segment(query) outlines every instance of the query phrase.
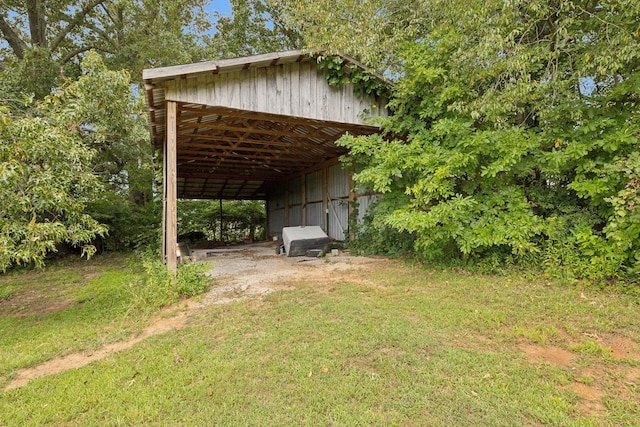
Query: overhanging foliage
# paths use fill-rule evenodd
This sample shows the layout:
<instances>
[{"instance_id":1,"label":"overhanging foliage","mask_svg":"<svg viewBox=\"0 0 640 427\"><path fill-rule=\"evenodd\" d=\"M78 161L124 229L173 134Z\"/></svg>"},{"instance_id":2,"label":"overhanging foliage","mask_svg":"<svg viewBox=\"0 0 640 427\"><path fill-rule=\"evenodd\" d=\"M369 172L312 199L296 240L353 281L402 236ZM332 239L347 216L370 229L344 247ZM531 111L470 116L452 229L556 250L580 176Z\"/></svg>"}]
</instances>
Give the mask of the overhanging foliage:
<instances>
[{"instance_id":1,"label":"overhanging foliage","mask_svg":"<svg viewBox=\"0 0 640 427\"><path fill-rule=\"evenodd\" d=\"M403 77L398 82L391 105L396 114L382 123L389 134L405 136L387 143L379 137L344 138L340 143L349 148L360 171L354 177L358 182L385 194L405 193L409 198L396 198L395 209L380 213L386 226L415 237L415 251L425 258L440 259L444 257L485 258L533 263L554 274L600 280L623 277L633 280L640 272L640 216L637 211L640 166L638 154L640 131L638 115L640 8L636 2L604 2L552 1L487 3L479 2L454 2L443 20L422 22L429 36L404 43L399 49L403 64Z\"/></svg>"},{"instance_id":2,"label":"overhanging foliage","mask_svg":"<svg viewBox=\"0 0 640 427\"><path fill-rule=\"evenodd\" d=\"M0 270L4 271L13 264L31 264L42 265L46 252L55 251L58 243L65 242L75 246L84 245L83 250L89 256L96 249L88 244L95 236L105 234L107 229L84 212L85 203L100 190L101 184L90 168L93 151L83 145L77 136L63 127L57 126L42 118L12 118L7 109L0 108L0 205Z\"/></svg>"}]
</instances>

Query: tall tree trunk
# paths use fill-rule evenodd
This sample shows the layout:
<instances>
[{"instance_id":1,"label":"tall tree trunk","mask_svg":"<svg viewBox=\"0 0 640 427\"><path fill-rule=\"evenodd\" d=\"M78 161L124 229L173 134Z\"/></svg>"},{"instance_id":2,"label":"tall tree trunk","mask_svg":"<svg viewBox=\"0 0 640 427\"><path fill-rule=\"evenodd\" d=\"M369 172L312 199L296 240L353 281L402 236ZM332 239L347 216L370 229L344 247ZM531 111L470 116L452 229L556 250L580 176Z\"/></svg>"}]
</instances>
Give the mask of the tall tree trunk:
<instances>
[{"instance_id":1,"label":"tall tree trunk","mask_svg":"<svg viewBox=\"0 0 640 427\"><path fill-rule=\"evenodd\" d=\"M36 46L46 48L47 46L46 31L47 27L46 18L46 0L27 0L27 9L32 46Z\"/></svg>"}]
</instances>

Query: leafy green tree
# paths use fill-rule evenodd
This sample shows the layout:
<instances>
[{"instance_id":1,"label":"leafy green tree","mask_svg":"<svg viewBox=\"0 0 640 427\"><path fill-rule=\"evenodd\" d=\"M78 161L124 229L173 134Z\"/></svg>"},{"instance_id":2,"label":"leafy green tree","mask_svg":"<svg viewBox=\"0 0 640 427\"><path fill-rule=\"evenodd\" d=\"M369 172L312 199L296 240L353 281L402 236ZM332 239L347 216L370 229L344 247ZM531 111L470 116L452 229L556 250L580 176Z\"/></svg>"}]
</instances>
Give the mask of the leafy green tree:
<instances>
[{"instance_id":1,"label":"leafy green tree","mask_svg":"<svg viewBox=\"0 0 640 427\"><path fill-rule=\"evenodd\" d=\"M178 218L178 234L184 241L186 236L197 236L204 235L207 240L216 240L216 234L219 230L217 227L216 222L220 215L214 216L217 210L218 200L179 200L177 212Z\"/></svg>"},{"instance_id":2,"label":"leafy green tree","mask_svg":"<svg viewBox=\"0 0 640 427\"><path fill-rule=\"evenodd\" d=\"M247 200L249 201L228 201L223 204L223 217L225 228L224 237L228 240L240 240L247 238L255 240L258 234L262 235L266 221L266 210L264 202ZM220 212L214 212L214 216L216 213Z\"/></svg>"},{"instance_id":3,"label":"leafy green tree","mask_svg":"<svg viewBox=\"0 0 640 427\"><path fill-rule=\"evenodd\" d=\"M157 237L158 209L152 201L152 154L140 97L133 92L129 75L126 71L109 71L97 53L87 52L81 66L83 74L77 79L69 79L53 94L31 108L27 116L23 110L17 117L4 108L7 126L3 135L3 172L12 174L5 177L5 231L3 245L4 258L2 269L13 263L41 263L46 252L55 250L58 243L66 242L74 246L91 243L95 237L100 237L101 247L108 249L120 249L139 245ZM26 202L12 199L10 193L21 194L34 205L24 207ZM91 253L95 248L87 244L85 250ZM21 247L27 242L36 242L25 248ZM20 209L27 213L18 215ZM33 235L37 231L43 235Z\"/></svg>"},{"instance_id":4,"label":"leafy green tree","mask_svg":"<svg viewBox=\"0 0 640 427\"><path fill-rule=\"evenodd\" d=\"M158 237L153 228L158 225L158 207L154 206L152 187L154 169L152 148L146 123L142 98L133 91L130 75L126 70L114 71L108 70L101 57L93 50L85 55L81 65L82 74L78 79L70 80L61 87L51 108L66 126L75 129L85 145L96 151L92 163L92 171L100 177L104 190L88 203L86 211L109 227L109 235L104 239L105 249L115 250L138 246Z\"/></svg>"},{"instance_id":5,"label":"leafy green tree","mask_svg":"<svg viewBox=\"0 0 640 427\"><path fill-rule=\"evenodd\" d=\"M264 202L260 201L224 200L222 204L222 216L220 210L220 200L181 200L178 204L178 221L179 235L186 237L202 234L209 240L231 242L240 241L246 238L253 240L265 238L264 233L266 218L266 210Z\"/></svg>"},{"instance_id":6,"label":"leafy green tree","mask_svg":"<svg viewBox=\"0 0 640 427\"><path fill-rule=\"evenodd\" d=\"M388 134L404 136L386 142L381 136L343 139L341 143L350 148L353 162L361 169L354 179L388 195L404 194L408 197L394 197L395 208L380 213L384 225L415 238L415 251L425 258L488 258L542 264L552 273L597 279L636 277L640 273L638 227L636 211L640 125L638 121L640 6L634 1L601 2L558 0L542 0L533 2L452 1L443 9L440 1L421 1L423 17L414 25L419 31L399 29L389 44L399 56L402 67L390 106L395 115L381 123ZM352 41L343 41L357 53L362 40L354 29ZM315 30L304 39L319 42L332 39ZM379 12L381 19L388 16L385 5ZM343 19L329 14L330 24ZM383 57L373 50L369 58Z\"/></svg>"},{"instance_id":7,"label":"leafy green tree","mask_svg":"<svg viewBox=\"0 0 640 427\"><path fill-rule=\"evenodd\" d=\"M0 3L0 33L5 43L0 52L0 63L5 67L15 67L21 76L21 86L26 93L34 93L37 99L43 98L66 77L75 77L79 72L79 65L84 53L93 50L101 52L115 68L127 68L137 77L142 68L186 62L192 59L192 53L198 51L197 44L200 34L209 28L210 23L204 9L207 0L178 0L174 1L150 0L133 1L113 0L84 0L80 1L58 0L6 0Z\"/></svg>"},{"instance_id":8,"label":"leafy green tree","mask_svg":"<svg viewBox=\"0 0 640 427\"><path fill-rule=\"evenodd\" d=\"M78 135L72 130L42 117L14 118L5 106L0 108L0 269L4 271L13 264L34 264L41 267L47 253L56 250L58 243L64 243L83 247L83 253L89 256L96 250L90 243L96 236L105 234L106 228L85 213L85 205L101 189L101 183L91 169L91 160L94 152L83 144Z\"/></svg>"},{"instance_id":9,"label":"leafy green tree","mask_svg":"<svg viewBox=\"0 0 640 427\"><path fill-rule=\"evenodd\" d=\"M63 0L39 0L0 2L0 33L5 43L0 45L0 71L1 104L10 108L14 116L38 116L58 127L68 127L75 138L93 153L86 167L100 178L103 191L94 193L94 197L84 201L86 212L110 229L98 242L103 249L121 249L142 244L157 238L158 210L152 196L153 166L143 100L132 85L140 80L141 68L186 62L202 59L203 46L198 45L200 34L211 26L204 8L207 0L181 0L169 2L158 0L127 1L115 0L85 0L78 2ZM54 90L55 96L49 98L46 116L24 100L42 100ZM125 68L130 71L111 71L107 68ZM56 143L42 135L42 141Z\"/></svg>"},{"instance_id":10,"label":"leafy green tree","mask_svg":"<svg viewBox=\"0 0 640 427\"><path fill-rule=\"evenodd\" d=\"M232 16L225 16L215 12L215 33L206 43L207 49L214 58L231 58L301 48L302 42L299 31L284 19L284 6L280 3L268 0L230 0Z\"/></svg>"},{"instance_id":11,"label":"leafy green tree","mask_svg":"<svg viewBox=\"0 0 640 427\"><path fill-rule=\"evenodd\" d=\"M410 0L317 0L306 2L291 0L276 2L281 9L282 18L290 28L297 28L306 46L315 50L325 50L331 53L347 54L360 60L368 66L378 71L390 70L394 72L398 71L399 61L398 48L402 43L419 39L426 36L430 24L442 7L449 7L446 1Z\"/></svg>"},{"instance_id":12,"label":"leafy green tree","mask_svg":"<svg viewBox=\"0 0 640 427\"><path fill-rule=\"evenodd\" d=\"M124 70L112 71L107 68L102 59L96 52L90 51L85 56L81 65L81 76L76 79L68 80L58 91L57 96L51 99L56 104L51 106L68 127L75 128L86 145L97 151L93 165L94 172L103 177L103 182L114 192L124 192L125 196L149 198L149 195L135 195L136 191L150 193L152 174L152 154L149 134L144 113L144 101L132 88L130 73ZM141 174L143 178L137 178Z\"/></svg>"}]
</instances>

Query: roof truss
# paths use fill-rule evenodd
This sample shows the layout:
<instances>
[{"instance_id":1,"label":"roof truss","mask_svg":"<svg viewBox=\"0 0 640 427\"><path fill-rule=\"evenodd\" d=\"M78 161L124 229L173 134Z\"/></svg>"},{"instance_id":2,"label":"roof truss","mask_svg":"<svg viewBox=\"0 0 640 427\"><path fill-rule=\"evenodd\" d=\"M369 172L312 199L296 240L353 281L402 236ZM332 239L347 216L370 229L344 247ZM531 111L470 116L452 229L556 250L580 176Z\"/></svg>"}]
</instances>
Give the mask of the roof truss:
<instances>
[{"instance_id":1,"label":"roof truss","mask_svg":"<svg viewBox=\"0 0 640 427\"><path fill-rule=\"evenodd\" d=\"M265 198L269 186L264 183L278 181L297 175L314 166L336 158L345 153L345 149L336 145L335 141L347 132L356 135L376 133L377 128L359 125L344 124L201 105L197 104L177 103L177 140L178 198L237 198L248 199ZM163 118L156 123L155 144L161 146L165 137L165 124Z\"/></svg>"}]
</instances>

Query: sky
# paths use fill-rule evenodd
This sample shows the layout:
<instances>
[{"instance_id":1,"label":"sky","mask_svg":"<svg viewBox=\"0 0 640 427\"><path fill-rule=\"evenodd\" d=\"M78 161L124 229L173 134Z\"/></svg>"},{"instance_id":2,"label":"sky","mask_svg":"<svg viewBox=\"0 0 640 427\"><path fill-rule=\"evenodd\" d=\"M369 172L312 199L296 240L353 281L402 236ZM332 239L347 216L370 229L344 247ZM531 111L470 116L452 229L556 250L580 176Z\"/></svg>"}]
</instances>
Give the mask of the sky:
<instances>
[{"instance_id":1,"label":"sky","mask_svg":"<svg viewBox=\"0 0 640 427\"><path fill-rule=\"evenodd\" d=\"M230 4L228 0L210 0L209 5L204 9L211 14L215 11L219 12L220 14L230 16L231 14L231 9Z\"/></svg>"}]
</instances>

